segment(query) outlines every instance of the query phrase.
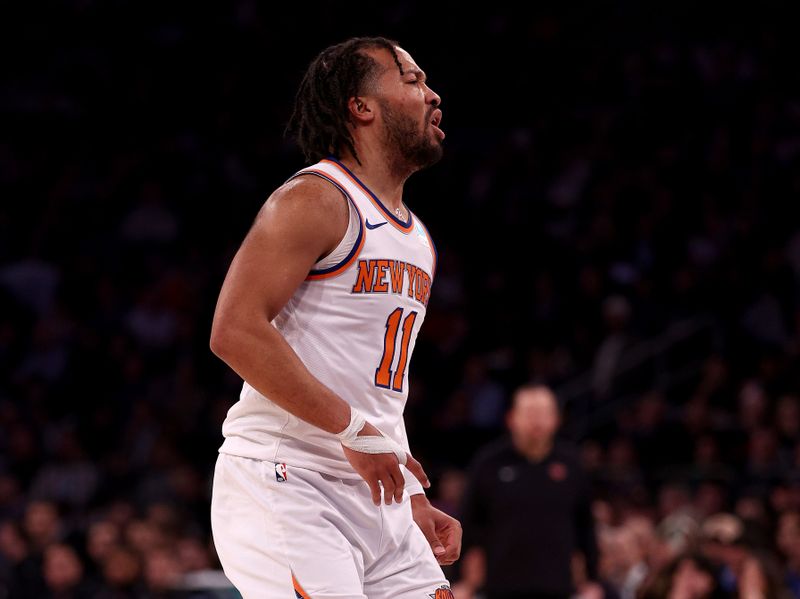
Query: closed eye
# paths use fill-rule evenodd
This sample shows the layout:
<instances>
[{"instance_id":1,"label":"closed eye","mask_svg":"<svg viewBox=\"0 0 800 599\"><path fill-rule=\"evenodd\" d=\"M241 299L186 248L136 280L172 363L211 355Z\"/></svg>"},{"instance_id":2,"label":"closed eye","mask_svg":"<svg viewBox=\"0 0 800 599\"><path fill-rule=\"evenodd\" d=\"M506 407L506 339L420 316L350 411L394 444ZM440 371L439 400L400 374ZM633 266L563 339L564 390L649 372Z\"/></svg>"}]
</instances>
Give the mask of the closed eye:
<instances>
[{"instance_id":1,"label":"closed eye","mask_svg":"<svg viewBox=\"0 0 800 599\"><path fill-rule=\"evenodd\" d=\"M412 76L415 78L412 80L407 80L406 83L416 85L426 82L427 78L424 72L418 70L414 70L407 73L408 76Z\"/></svg>"}]
</instances>

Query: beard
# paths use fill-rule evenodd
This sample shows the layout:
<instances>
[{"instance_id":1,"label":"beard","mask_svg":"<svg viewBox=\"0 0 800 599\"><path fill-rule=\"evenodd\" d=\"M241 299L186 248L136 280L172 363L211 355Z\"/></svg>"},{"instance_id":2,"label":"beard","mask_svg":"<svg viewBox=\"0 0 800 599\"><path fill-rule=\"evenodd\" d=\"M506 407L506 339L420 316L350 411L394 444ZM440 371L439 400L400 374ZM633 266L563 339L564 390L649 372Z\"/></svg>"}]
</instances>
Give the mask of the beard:
<instances>
[{"instance_id":1,"label":"beard","mask_svg":"<svg viewBox=\"0 0 800 599\"><path fill-rule=\"evenodd\" d=\"M420 128L419 122L391 107L388 102L380 102L384 123L384 142L386 146L389 160L392 171L400 175L406 175L428 167L442 159L443 151L442 143L429 132L430 115L426 118L424 127Z\"/></svg>"}]
</instances>

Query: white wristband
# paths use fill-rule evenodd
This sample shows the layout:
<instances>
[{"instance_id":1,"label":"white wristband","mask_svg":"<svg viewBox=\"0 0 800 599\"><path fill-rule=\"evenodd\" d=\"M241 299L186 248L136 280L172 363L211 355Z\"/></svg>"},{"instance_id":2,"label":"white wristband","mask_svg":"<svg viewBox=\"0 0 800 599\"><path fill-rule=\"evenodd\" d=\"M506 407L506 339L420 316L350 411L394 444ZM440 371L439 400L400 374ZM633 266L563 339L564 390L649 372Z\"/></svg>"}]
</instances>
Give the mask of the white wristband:
<instances>
[{"instance_id":1,"label":"white wristband","mask_svg":"<svg viewBox=\"0 0 800 599\"><path fill-rule=\"evenodd\" d=\"M351 407L351 418L350 423L346 429L336 435L343 446L355 451L372 454L393 453L397 458L400 464L405 465L407 461L407 453L400 445L391 439L385 436L358 436L358 433L362 430L366 423L365 418L358 411Z\"/></svg>"},{"instance_id":2,"label":"white wristband","mask_svg":"<svg viewBox=\"0 0 800 599\"><path fill-rule=\"evenodd\" d=\"M350 423L344 430L336 434L337 437L343 444L357 438L358 433L362 430L366 423L365 418L355 409L351 405L350 410Z\"/></svg>"}]
</instances>

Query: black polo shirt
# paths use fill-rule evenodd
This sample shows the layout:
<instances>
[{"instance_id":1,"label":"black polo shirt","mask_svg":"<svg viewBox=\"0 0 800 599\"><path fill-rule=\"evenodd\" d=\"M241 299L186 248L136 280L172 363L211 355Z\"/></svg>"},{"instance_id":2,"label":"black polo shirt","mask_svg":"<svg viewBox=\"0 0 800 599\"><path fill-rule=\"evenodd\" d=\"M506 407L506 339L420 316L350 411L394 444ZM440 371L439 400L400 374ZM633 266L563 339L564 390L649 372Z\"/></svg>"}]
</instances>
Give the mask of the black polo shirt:
<instances>
[{"instance_id":1,"label":"black polo shirt","mask_svg":"<svg viewBox=\"0 0 800 599\"><path fill-rule=\"evenodd\" d=\"M477 545L485 549L487 557L487 575L485 588L489 596L566 596L572 592L571 557L576 550L582 552L586 560L589 578L596 579L597 552L587 477L582 470L574 452L566 446L557 442L548 456L538 462L530 461L516 450L509 439L488 446L478 455L472 465L462 515L466 547Z\"/></svg>"}]
</instances>

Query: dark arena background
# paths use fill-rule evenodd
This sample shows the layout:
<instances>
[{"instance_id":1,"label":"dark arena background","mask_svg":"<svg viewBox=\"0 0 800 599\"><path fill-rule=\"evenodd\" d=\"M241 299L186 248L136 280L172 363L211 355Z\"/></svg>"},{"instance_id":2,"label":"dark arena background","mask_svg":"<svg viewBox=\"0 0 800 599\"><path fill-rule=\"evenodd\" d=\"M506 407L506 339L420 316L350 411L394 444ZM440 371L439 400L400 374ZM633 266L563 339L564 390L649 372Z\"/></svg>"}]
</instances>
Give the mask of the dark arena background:
<instances>
[{"instance_id":1,"label":"dark arena background","mask_svg":"<svg viewBox=\"0 0 800 599\"><path fill-rule=\"evenodd\" d=\"M0 598L230 597L213 548L208 515L211 479L224 416L241 389L241 380L208 349L215 301L228 265L265 197L305 163L284 130L303 70L321 48L354 35L386 35L410 51L442 98L446 156L437 166L410 178L405 201L426 223L439 249L439 268L411 367L407 422L412 450L434 480L429 495L435 506L459 518L473 459L483 446L502 437L513 390L534 381L554 388L564 411L560 436L576 451L589 478L598 555L595 585L581 597L667 597L684 579L681 559L690 559L713 580L692 596L800 597L800 43L795 20L776 3L756 3L743 10L727 4L537 2L526 12L494 3L469 8L459 3L292 4L249 1L187 4L76 0L56 3L12 3L3 8L0 173ZM445 569L458 599L483 596L471 559ZM586 588L576 567L576 589Z\"/></svg>"}]
</instances>

